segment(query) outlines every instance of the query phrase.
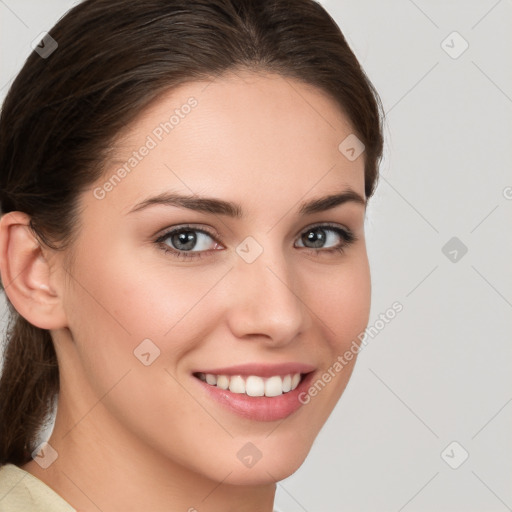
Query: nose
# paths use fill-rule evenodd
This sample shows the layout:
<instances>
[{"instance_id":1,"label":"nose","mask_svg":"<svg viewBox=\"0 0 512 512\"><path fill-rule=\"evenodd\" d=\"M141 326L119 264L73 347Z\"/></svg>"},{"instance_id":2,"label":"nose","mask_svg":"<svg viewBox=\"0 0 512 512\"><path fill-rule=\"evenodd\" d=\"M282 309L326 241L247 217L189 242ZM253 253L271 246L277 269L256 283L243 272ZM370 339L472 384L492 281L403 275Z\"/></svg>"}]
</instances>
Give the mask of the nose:
<instances>
[{"instance_id":1,"label":"nose","mask_svg":"<svg viewBox=\"0 0 512 512\"><path fill-rule=\"evenodd\" d=\"M230 305L228 313L228 320L230 328L234 335L241 339L264 339L267 345L274 346L283 346L291 342L301 333L307 330L311 324L311 312L307 304L307 298L304 291L301 287L300 275L286 260L284 255L275 251L271 254L269 250L265 250L255 261L249 263L242 258L236 258L235 267L230 273Z\"/></svg>"}]
</instances>

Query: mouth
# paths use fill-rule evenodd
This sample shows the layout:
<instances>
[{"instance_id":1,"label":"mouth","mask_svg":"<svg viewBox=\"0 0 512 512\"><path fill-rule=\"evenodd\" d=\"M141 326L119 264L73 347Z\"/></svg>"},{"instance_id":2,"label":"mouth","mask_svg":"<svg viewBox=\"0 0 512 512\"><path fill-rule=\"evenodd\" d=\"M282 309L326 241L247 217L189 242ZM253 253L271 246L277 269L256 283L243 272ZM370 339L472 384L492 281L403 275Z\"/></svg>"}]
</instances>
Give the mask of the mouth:
<instances>
[{"instance_id":1,"label":"mouth","mask_svg":"<svg viewBox=\"0 0 512 512\"><path fill-rule=\"evenodd\" d=\"M256 421L272 421L281 420L291 415L304 405L299 399L301 395L309 386L316 370L308 365L286 364L275 366L249 365L204 371L196 371L191 374L205 395L231 412L248 419Z\"/></svg>"}]
</instances>

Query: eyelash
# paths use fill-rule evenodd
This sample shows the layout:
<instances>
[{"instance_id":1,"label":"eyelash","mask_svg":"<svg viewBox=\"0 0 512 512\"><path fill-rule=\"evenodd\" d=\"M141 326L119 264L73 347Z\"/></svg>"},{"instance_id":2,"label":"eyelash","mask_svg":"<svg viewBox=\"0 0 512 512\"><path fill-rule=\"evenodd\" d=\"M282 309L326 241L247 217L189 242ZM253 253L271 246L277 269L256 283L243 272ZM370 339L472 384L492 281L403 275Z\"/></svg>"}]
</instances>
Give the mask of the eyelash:
<instances>
[{"instance_id":1,"label":"eyelash","mask_svg":"<svg viewBox=\"0 0 512 512\"><path fill-rule=\"evenodd\" d=\"M216 235L208 230L186 225L182 225L177 228L173 228L157 238L155 242L161 249L165 253L181 261L199 259L213 255L217 249L201 251L181 251L172 248L163 242L174 234L190 231L202 233L211 237L217 243L221 243L216 240ZM336 225L328 224L319 224L310 227L301 233L301 235L318 228L324 229L327 231L332 231L339 235L342 240L341 245L326 249L319 249L304 247L305 250L313 251L316 256L318 253L339 254L343 254L346 248L347 248L359 239L349 230L342 228Z\"/></svg>"}]
</instances>

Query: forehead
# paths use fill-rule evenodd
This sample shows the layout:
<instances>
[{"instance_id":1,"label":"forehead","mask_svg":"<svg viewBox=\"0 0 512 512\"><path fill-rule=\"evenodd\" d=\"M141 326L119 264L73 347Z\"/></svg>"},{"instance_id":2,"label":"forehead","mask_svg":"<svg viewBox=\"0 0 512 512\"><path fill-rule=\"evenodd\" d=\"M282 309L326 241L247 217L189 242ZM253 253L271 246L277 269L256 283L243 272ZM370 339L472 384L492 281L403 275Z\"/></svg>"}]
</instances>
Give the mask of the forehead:
<instances>
[{"instance_id":1,"label":"forehead","mask_svg":"<svg viewBox=\"0 0 512 512\"><path fill-rule=\"evenodd\" d=\"M190 194L206 193L256 205L265 197L268 207L286 195L299 199L308 194L312 196L350 188L364 197L364 155L351 162L340 151L339 146L353 131L350 122L333 99L317 88L281 75L236 71L208 81L189 82L163 94L139 115L117 140L100 185L111 178L120 168L124 168L123 177L109 188L108 201L121 211L125 211L141 198L171 189Z\"/></svg>"}]
</instances>

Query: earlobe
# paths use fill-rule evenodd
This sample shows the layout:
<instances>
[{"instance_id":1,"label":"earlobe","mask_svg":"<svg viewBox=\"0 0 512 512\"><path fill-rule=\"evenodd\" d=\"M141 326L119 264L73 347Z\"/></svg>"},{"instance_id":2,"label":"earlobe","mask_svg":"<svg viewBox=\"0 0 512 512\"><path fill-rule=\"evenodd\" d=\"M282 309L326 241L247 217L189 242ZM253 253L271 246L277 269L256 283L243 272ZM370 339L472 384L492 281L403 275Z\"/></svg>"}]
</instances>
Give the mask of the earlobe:
<instances>
[{"instance_id":1,"label":"earlobe","mask_svg":"<svg viewBox=\"0 0 512 512\"><path fill-rule=\"evenodd\" d=\"M57 329L67 325L65 316L57 286L56 277L52 276L50 264L41 247L40 243L34 235L29 225L30 217L25 213L16 211L4 214L0 220L0 273L5 292L15 309L28 321L37 327L44 329Z\"/></svg>"}]
</instances>

